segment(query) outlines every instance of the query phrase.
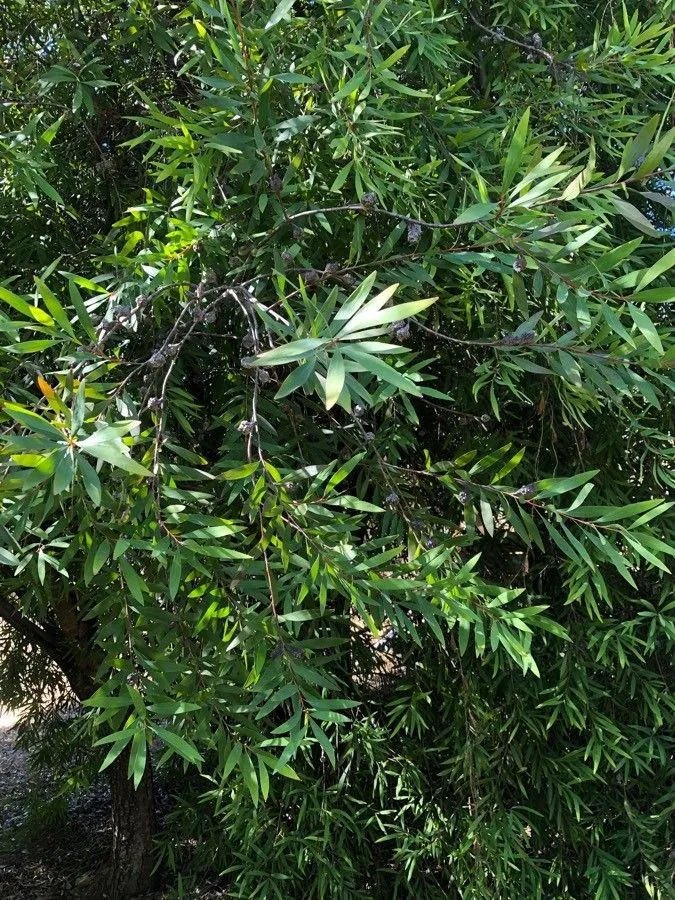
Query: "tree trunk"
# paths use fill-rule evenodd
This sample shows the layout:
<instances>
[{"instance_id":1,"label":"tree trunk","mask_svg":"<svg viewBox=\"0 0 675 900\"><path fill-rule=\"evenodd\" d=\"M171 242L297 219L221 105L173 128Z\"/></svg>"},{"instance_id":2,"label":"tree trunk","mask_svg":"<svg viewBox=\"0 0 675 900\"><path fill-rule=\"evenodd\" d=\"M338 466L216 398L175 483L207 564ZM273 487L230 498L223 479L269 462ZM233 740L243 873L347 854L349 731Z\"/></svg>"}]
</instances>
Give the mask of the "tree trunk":
<instances>
[{"instance_id":1,"label":"tree trunk","mask_svg":"<svg viewBox=\"0 0 675 900\"><path fill-rule=\"evenodd\" d=\"M127 748L109 768L110 777L113 829L113 844L112 865L108 888L108 896L113 900L127 900L134 897L141 897L149 891L152 866L152 843L154 827L154 810L153 779L150 757L146 762L145 773L136 791L133 782L127 775L129 752Z\"/></svg>"},{"instance_id":2,"label":"tree trunk","mask_svg":"<svg viewBox=\"0 0 675 900\"><path fill-rule=\"evenodd\" d=\"M112 900L127 900L147 894L150 886L152 866L152 844L154 829L154 793L151 760L147 758L145 771L137 791L127 775L130 748L128 747L109 767L113 828L113 843L112 864L107 895ZM0 597L0 618L44 651L60 668L68 680L73 691L80 701L87 699L97 687L96 673L101 660L92 649L91 635L87 633L88 625L83 622L75 599L68 594L54 604L58 626L37 624L25 616L14 603L15 595Z\"/></svg>"}]
</instances>

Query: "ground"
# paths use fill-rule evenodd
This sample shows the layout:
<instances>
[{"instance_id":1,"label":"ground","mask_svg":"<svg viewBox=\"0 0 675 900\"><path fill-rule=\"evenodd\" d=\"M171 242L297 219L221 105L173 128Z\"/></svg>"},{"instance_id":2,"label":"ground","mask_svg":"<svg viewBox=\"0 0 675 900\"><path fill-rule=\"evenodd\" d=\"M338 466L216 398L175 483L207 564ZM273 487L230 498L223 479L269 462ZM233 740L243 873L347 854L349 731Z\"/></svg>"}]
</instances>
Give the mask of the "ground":
<instances>
[{"instance_id":1,"label":"ground","mask_svg":"<svg viewBox=\"0 0 675 900\"><path fill-rule=\"evenodd\" d=\"M44 820L44 830L31 828L31 841L26 840L27 826L39 824L29 821L29 817L38 815L31 808L30 799L37 800L38 810L40 791L46 794L46 788L29 769L27 754L14 746L16 714L3 712L0 717L0 894L4 900L53 900L101 897L100 889L95 888L101 859L110 845L109 809L104 784L70 800L64 816L59 815L51 824ZM44 815L49 816L50 808L45 804Z\"/></svg>"},{"instance_id":2,"label":"ground","mask_svg":"<svg viewBox=\"0 0 675 900\"><path fill-rule=\"evenodd\" d=\"M112 840L108 791L104 779L93 788L76 793L59 809L48 802L49 786L29 768L27 754L15 746L17 716L13 713L0 711L0 900L104 900L105 873L100 862L107 859ZM185 900L217 900L227 895L223 889L206 882L185 896ZM176 896L169 887L147 895L146 900L167 900Z\"/></svg>"}]
</instances>

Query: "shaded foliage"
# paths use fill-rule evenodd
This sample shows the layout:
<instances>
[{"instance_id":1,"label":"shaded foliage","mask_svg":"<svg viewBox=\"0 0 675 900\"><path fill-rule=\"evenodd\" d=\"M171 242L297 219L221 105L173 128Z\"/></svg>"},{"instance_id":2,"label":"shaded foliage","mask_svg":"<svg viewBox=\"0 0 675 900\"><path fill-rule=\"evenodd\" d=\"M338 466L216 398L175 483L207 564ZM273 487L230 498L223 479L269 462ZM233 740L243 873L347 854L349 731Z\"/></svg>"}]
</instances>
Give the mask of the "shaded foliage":
<instances>
[{"instance_id":1,"label":"shaded foliage","mask_svg":"<svg viewBox=\"0 0 675 900\"><path fill-rule=\"evenodd\" d=\"M673 319L673 47L670 3L643 4L639 10L568 3L238 2L45 4L38 12L15 0L5 13L1 165L3 436L0 535L4 655L12 669L3 696L28 699L63 673L84 706L71 740L147 792L150 744L162 746L161 763L191 771L158 849L184 877L211 866L239 897L667 897L672 895L673 550Z\"/></svg>"}]
</instances>

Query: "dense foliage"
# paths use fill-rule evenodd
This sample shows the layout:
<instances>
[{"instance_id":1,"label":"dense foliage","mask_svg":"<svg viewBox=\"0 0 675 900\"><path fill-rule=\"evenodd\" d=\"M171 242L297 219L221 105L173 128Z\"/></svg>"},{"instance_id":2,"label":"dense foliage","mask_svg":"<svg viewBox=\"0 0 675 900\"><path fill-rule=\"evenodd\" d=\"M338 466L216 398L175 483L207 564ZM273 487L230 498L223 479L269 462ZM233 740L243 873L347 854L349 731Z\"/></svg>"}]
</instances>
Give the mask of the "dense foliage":
<instances>
[{"instance_id":1,"label":"dense foliage","mask_svg":"<svg viewBox=\"0 0 675 900\"><path fill-rule=\"evenodd\" d=\"M237 897L664 898L674 896L672 839L675 606L670 570L675 554L673 392L674 139L675 54L670 0L624 6L528 0L457 4L434 0L193 0L189 2L9 0L2 12L0 159L2 467L0 535L3 701L27 705L26 732L41 757L70 756L70 771L121 770L150 804L150 746L159 746L159 764L190 772L157 848L161 866L189 875L210 867ZM49 728L38 707L47 690L63 699L63 676L82 705L76 718ZM137 891L149 868L137 873L110 881L117 897Z\"/></svg>"}]
</instances>

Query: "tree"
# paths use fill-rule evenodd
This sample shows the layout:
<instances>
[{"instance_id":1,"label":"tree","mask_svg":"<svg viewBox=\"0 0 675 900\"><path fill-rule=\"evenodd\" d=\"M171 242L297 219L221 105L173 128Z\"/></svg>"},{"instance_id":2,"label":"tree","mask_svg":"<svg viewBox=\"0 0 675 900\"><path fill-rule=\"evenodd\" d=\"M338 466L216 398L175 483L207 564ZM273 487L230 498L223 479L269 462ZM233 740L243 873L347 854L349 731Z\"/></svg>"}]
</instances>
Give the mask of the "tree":
<instances>
[{"instance_id":1,"label":"tree","mask_svg":"<svg viewBox=\"0 0 675 900\"><path fill-rule=\"evenodd\" d=\"M83 706L81 719L100 768L110 772L115 828L111 896L133 897L149 884L153 830L151 744L164 748L158 763L200 771L199 802L187 785L175 832L201 837L196 856L226 870L235 896L667 897L671 888L673 602L669 592L673 540L672 329L673 197L670 101L662 86L674 73L670 2L632 13L617 5L597 27L581 3L551 10L545 4L309 3L98 3L46 5L39 15L16 0L7 15L1 230L9 250L3 274L2 519L4 654L17 674L2 691L25 699L61 671Z\"/></svg>"}]
</instances>

